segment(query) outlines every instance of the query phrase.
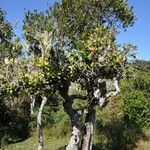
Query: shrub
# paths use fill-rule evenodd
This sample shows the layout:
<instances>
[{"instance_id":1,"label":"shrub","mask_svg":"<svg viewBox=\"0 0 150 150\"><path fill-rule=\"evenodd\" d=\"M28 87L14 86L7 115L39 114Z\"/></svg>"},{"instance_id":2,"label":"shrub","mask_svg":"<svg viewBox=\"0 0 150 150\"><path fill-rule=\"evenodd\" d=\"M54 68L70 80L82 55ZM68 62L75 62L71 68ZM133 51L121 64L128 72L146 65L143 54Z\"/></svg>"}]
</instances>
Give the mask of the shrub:
<instances>
[{"instance_id":1,"label":"shrub","mask_svg":"<svg viewBox=\"0 0 150 150\"><path fill-rule=\"evenodd\" d=\"M140 90L144 92L145 96L150 97L150 72L143 72L139 74L135 79L133 85L134 83L134 87L136 90Z\"/></svg>"},{"instance_id":2,"label":"shrub","mask_svg":"<svg viewBox=\"0 0 150 150\"><path fill-rule=\"evenodd\" d=\"M139 126L142 127L146 127L150 126L150 105L148 101L144 96L144 93L142 91L134 90L129 93L124 94L123 97L124 104L123 106L123 110L126 121L130 122L131 123L135 123Z\"/></svg>"}]
</instances>

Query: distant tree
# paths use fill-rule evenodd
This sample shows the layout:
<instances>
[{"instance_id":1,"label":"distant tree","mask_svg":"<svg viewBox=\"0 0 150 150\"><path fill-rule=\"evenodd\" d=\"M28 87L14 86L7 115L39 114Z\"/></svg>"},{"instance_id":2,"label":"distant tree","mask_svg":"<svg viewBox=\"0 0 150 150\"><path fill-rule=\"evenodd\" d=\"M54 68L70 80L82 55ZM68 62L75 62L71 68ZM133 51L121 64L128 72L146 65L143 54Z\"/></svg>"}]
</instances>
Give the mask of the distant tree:
<instances>
[{"instance_id":1,"label":"distant tree","mask_svg":"<svg viewBox=\"0 0 150 150\"><path fill-rule=\"evenodd\" d=\"M142 71L150 71L150 61L140 60L135 60L134 64L136 68Z\"/></svg>"},{"instance_id":2,"label":"distant tree","mask_svg":"<svg viewBox=\"0 0 150 150\"><path fill-rule=\"evenodd\" d=\"M48 78L49 76L49 71L53 69L52 68L50 64L47 60L47 56L46 52L48 52L51 46L47 45L43 42L47 42L47 40L51 40L51 32L41 32L35 35L35 39L36 39L41 42L39 42L40 47L42 51L41 53L42 57L38 56L39 55L27 54L27 52L31 49L27 47L31 47L32 43L25 44L21 44L18 38L15 38L11 24L6 21L4 17L4 13L1 9L1 19L0 25L1 29L0 33L1 35L1 39L0 48L2 56L0 58L1 65L0 72L0 94L2 98L2 102L3 101L7 98L7 103L10 103L15 101L15 99L21 99L20 102L21 103L23 98L28 104L31 101L31 106L33 106L34 98L38 95L40 96L42 100L37 119L37 125L39 137L39 148L37 149L43 149L43 143L42 128L41 119L43 107L45 104L47 100L47 93L51 94L50 93L49 87L48 80L43 80ZM31 98L31 100L28 100L24 99L25 94L27 99ZM53 75L55 75L54 73L53 71ZM13 99L12 101L10 100Z\"/></svg>"},{"instance_id":3,"label":"distant tree","mask_svg":"<svg viewBox=\"0 0 150 150\"><path fill-rule=\"evenodd\" d=\"M58 78L60 78L61 73L58 67L57 66L57 58L54 54L53 49L53 39L52 20L51 15L48 11L46 15L46 13L40 12L40 13L36 11L32 12L28 11L25 15L23 30L24 31L25 39L27 42L27 53L28 57L32 57L27 65L28 71L27 69L26 75L27 81L24 80L29 87L24 88L30 89L30 94L32 98L34 98L31 104L31 108L33 109L34 104L36 95L38 95L44 100L42 100L37 119L38 138L38 142L39 144L38 149L40 150L44 149L43 135L42 130L42 112L45 104L50 96L55 95L56 89L54 88L54 84L58 83ZM53 101L54 105L58 102L57 101Z\"/></svg>"},{"instance_id":4,"label":"distant tree","mask_svg":"<svg viewBox=\"0 0 150 150\"><path fill-rule=\"evenodd\" d=\"M21 48L19 44L18 45L19 39L17 38L15 38L15 34L14 34L12 25L6 20L5 15L6 14L0 7L0 62L1 64L4 63L5 58L14 58L18 55L20 54L20 48Z\"/></svg>"},{"instance_id":5,"label":"distant tree","mask_svg":"<svg viewBox=\"0 0 150 150\"><path fill-rule=\"evenodd\" d=\"M7 67L6 67L9 60L11 59L13 62L13 59L17 58L20 53L21 47L21 45L19 45L19 39L15 37L15 34L14 34L12 25L7 21L5 15L6 15L5 11L3 11L0 7L0 66L1 64L0 71L0 89L2 88L2 83L4 83L5 78L7 78L9 70L13 70L12 67L13 66ZM6 103L5 99L9 99L8 97L6 98L4 97L6 96L4 91L0 90L1 102L0 103L4 105L5 105L5 101ZM3 114L7 114L8 117L8 115L7 111ZM5 106L3 108L3 112L5 107L8 108ZM6 121L9 121L9 119L6 119ZM12 78L12 75L11 76Z\"/></svg>"}]
</instances>

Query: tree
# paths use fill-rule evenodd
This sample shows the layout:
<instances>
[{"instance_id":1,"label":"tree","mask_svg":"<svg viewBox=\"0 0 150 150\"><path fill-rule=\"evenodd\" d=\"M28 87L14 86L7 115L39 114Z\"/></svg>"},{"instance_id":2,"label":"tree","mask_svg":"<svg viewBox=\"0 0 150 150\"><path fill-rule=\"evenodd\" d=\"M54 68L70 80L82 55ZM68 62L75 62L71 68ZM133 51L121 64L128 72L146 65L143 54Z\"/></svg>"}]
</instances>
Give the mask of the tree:
<instances>
[{"instance_id":1,"label":"tree","mask_svg":"<svg viewBox=\"0 0 150 150\"><path fill-rule=\"evenodd\" d=\"M134 20L134 15L132 9L128 6L127 1L121 0L112 1L112 0L66 0L62 0L62 2L56 4L45 12L30 11L25 14L24 25L23 27L25 38L27 45L26 49L28 53L27 58L17 61L19 62L12 61L14 68L17 67L15 77L5 83L4 90L11 84L11 92L13 95L16 89L28 92L29 96L34 96L38 93L43 99L39 113L37 128L39 132L39 149L43 149L43 145L41 125L41 116L44 105L49 94L57 92L63 99L63 103L64 111L69 115L72 126L72 134L66 150L78 150L80 146L82 150L92 150L92 143L94 124L96 116L96 106L104 107L108 102L110 96L117 96L120 91L118 83L120 79L124 78L126 75L126 70L129 65L128 60L128 56L134 56L134 53L129 53L136 48L130 44L120 46L115 41L117 33L121 28L125 29L133 24ZM79 85L86 91L84 95L77 94L73 95L68 94L72 82ZM77 109L73 107L73 104L76 99L86 100L87 104L86 108L81 108ZM81 139L80 116L85 115L85 125L83 134ZM114 86L114 90L106 88L111 84ZM17 79L15 83L14 85L14 79ZM79 145L81 140L81 146Z\"/></svg>"},{"instance_id":2,"label":"tree","mask_svg":"<svg viewBox=\"0 0 150 150\"><path fill-rule=\"evenodd\" d=\"M140 70L143 71L147 71L147 73L150 69L150 61L138 60L137 59L134 63L135 67Z\"/></svg>"},{"instance_id":3,"label":"tree","mask_svg":"<svg viewBox=\"0 0 150 150\"><path fill-rule=\"evenodd\" d=\"M35 98L36 94L37 94L41 96L43 100L40 107L37 119L38 140L39 145L38 148L40 150L44 149L43 137L42 128L42 114L43 108L50 94L51 95L55 95L56 90L53 86L59 82L58 80L59 80L61 73L58 64L59 61L54 52L54 47L53 45L55 41L54 40L54 36L52 36L54 33L52 29L52 20L50 12L47 11L47 14L42 12L38 12L36 11L32 12L28 11L25 16L24 25L23 27L25 38L27 42L27 51L29 56L31 56L31 62L32 62L34 66L33 65L29 71L28 69L26 76L28 79L27 84L30 84L31 94ZM33 98L33 102L31 104L31 108L33 108L34 103L34 99ZM30 67L29 64L28 67ZM32 74L33 71L33 76Z\"/></svg>"},{"instance_id":4,"label":"tree","mask_svg":"<svg viewBox=\"0 0 150 150\"><path fill-rule=\"evenodd\" d=\"M83 150L92 149L92 143L93 129L95 118L96 105L99 105L104 107L108 101L108 97L113 95L116 96L120 91L118 84L118 82L125 74L126 65L128 65L127 56L135 47L129 44L129 45L118 46L115 41L116 37L116 33L122 28L125 29L131 25L133 25L134 19L132 8L128 7L127 1L120 0L114 1L110 0L106 1L100 0L89 1L83 0L79 1L69 0L63 0L61 4L56 4L54 8L54 13L56 20L56 27L63 42L64 46L64 51L68 51L67 56L69 62L68 65L70 75L69 80L65 82L76 82L81 85L87 92L87 107L84 112L86 113L85 125L85 129L83 135L81 146ZM71 118L73 130L70 142L67 148L69 150L74 149L78 149L79 145L80 138L79 117L79 111L72 108L73 98L69 98L67 88L63 88L67 91L62 93L66 93L64 105L64 109ZM106 83L111 80L115 87L116 91L107 93ZM67 87L70 85L65 85Z\"/></svg>"},{"instance_id":5,"label":"tree","mask_svg":"<svg viewBox=\"0 0 150 150\"><path fill-rule=\"evenodd\" d=\"M35 41L35 35L47 31L47 26L51 24L52 36L52 41L49 42L51 49L49 53L47 53L48 57L47 60L52 62L52 66L55 71L59 72L59 76L55 76L51 81L53 82L54 89L57 90L64 100L63 104L65 112L70 116L73 132L69 144L67 147L68 150L78 149L80 141L80 133L81 135L79 118L81 115L86 114L85 125L85 131L83 135L81 147L84 149L92 149L92 141L93 129L95 118L96 105L104 107L108 101L108 97L113 95L116 96L120 91L118 84L118 80L125 76L125 69L127 68L128 64L127 58L130 51L136 48L130 44L128 45L118 46L115 40L118 28L124 28L124 29L133 24L134 18L132 9L128 6L126 1L121 0L113 1L110 0L106 1L102 1L98 0L92 1L80 0L82 1L64 0L60 3L56 3L53 8L46 11L46 13L30 12L26 15L24 27L25 35L28 42L32 43L30 48L38 53L37 55L41 57L42 51L40 48L40 39ZM69 89L71 82L75 82L82 86L82 88L87 91L87 95L69 95ZM76 98L87 100L87 108L74 109L72 105ZM106 82L112 82L115 88L114 92L107 93Z\"/></svg>"},{"instance_id":6,"label":"tree","mask_svg":"<svg viewBox=\"0 0 150 150\"><path fill-rule=\"evenodd\" d=\"M45 29L40 32L36 31L36 35L34 36L34 40L39 42L40 52L39 54L35 52L28 53L32 48L33 47L32 43L27 43L24 45L20 43L19 44L18 38L16 42L13 38L13 34L11 25L4 20L3 15L3 11L2 14L2 24L1 22L3 29L4 29L8 27L9 29L5 31L5 30L1 32L6 32L1 39L3 40L1 44L2 44L3 48L7 48L7 52L5 49L2 49L2 54L4 54L1 60L2 64L2 69L0 73L0 93L4 98L7 97L14 99L19 97L23 97L23 93L27 95L26 99L27 98L31 97L33 99L29 100L25 100L29 103L33 104L34 100L37 96L41 98L42 100L41 104L37 118L37 127L39 143L38 149L40 150L44 148L43 142L42 127L42 120L41 122L43 108L46 102L49 97L47 93L51 94L52 86L51 88L52 83L50 83L51 78L55 78L55 74L56 76L57 72L52 70L54 69L53 68L51 64L52 62L48 60L49 56L48 53L49 53L51 49L51 45L49 45L49 41L51 41L51 31ZM28 36L34 34L29 32ZM23 52L27 54L23 55ZM20 56L18 55L21 54Z\"/></svg>"},{"instance_id":7,"label":"tree","mask_svg":"<svg viewBox=\"0 0 150 150\"><path fill-rule=\"evenodd\" d=\"M11 70L12 72L12 66L9 66L8 68L7 64L10 58L12 62L13 61L20 55L21 45L19 43L19 39L15 37L15 34L14 34L12 25L7 21L5 16L6 14L7 13L0 8L0 63L1 67L0 68L0 88L1 104L5 105L3 106L2 106L3 108L8 107L5 106L6 102L8 102L7 99L9 99L9 96L6 98L4 93L6 92L1 90L2 86L2 83L4 83L6 78L9 76L9 77L10 81L12 77L14 74L10 76L9 71ZM6 122L9 122L10 120L11 119L6 119ZM7 115L7 111L5 109L3 109L5 112ZM2 122L5 124L3 121Z\"/></svg>"},{"instance_id":8,"label":"tree","mask_svg":"<svg viewBox=\"0 0 150 150\"><path fill-rule=\"evenodd\" d=\"M0 57L0 63L3 64L6 57L7 58L14 58L20 54L21 47L20 47L19 43L19 39L17 38L15 38L15 34L14 34L12 25L6 20L5 15L6 14L0 7L0 52L1 50Z\"/></svg>"}]
</instances>

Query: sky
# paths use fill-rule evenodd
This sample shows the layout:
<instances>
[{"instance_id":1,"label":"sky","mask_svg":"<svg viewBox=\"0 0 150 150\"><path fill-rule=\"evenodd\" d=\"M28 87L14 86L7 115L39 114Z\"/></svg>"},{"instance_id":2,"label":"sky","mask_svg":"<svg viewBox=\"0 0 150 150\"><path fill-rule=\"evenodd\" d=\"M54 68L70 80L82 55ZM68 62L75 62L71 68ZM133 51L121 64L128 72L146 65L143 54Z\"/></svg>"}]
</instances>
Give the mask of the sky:
<instances>
[{"instance_id":1,"label":"sky","mask_svg":"<svg viewBox=\"0 0 150 150\"><path fill-rule=\"evenodd\" d=\"M150 42L150 0L127 0L129 1L129 5L132 5L134 8L135 15L137 20L136 21L133 27L129 28L125 33L124 31L120 32L117 38L117 42L121 44L126 43L132 43L138 47L137 50L137 55L138 59L149 60L150 60L150 50L149 46ZM0 7L7 12L6 19L14 25L17 23L17 28L14 30L17 35L20 36L22 32L21 31L22 21L24 17L25 8L27 10L42 10L46 9L48 5L53 5L56 0L0 0Z\"/></svg>"}]
</instances>

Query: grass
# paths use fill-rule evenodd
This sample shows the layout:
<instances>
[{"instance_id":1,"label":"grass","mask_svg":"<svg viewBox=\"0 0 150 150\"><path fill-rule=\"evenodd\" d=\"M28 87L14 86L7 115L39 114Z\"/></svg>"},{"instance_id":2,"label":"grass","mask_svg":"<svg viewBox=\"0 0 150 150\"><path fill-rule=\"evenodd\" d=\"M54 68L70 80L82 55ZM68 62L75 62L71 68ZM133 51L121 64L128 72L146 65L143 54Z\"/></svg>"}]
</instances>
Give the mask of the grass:
<instances>
[{"instance_id":1,"label":"grass","mask_svg":"<svg viewBox=\"0 0 150 150\"><path fill-rule=\"evenodd\" d=\"M47 150L64 150L66 145L67 145L69 138L69 136L65 135L66 136L61 135L63 136L58 136L58 134L55 129L55 133L52 129L45 128L43 132L44 132L44 149ZM6 140L3 140L3 145L0 150L36 150L38 146L37 135L36 129L32 134L32 136L27 139L23 141L18 142L14 141L14 143L8 145L4 143L8 143L4 141ZM51 133L55 136L53 136L49 133Z\"/></svg>"},{"instance_id":2,"label":"grass","mask_svg":"<svg viewBox=\"0 0 150 150\"><path fill-rule=\"evenodd\" d=\"M17 144L12 144L8 146L5 147L5 150L36 150L38 145L37 142L37 138L35 137L30 137L30 138L22 142L16 143ZM49 140L45 139L45 150L61 150L65 149L66 143L67 145L68 139L66 138L51 138L47 139Z\"/></svg>"},{"instance_id":3,"label":"grass","mask_svg":"<svg viewBox=\"0 0 150 150\"><path fill-rule=\"evenodd\" d=\"M52 137L48 137L48 135L46 135L44 139L45 141L45 150L65 150L65 146L67 145L69 138L69 136L67 136L60 138ZM35 135L32 137L31 137L24 141L9 145L4 147L3 150L36 150L37 148L37 136ZM146 134L148 135L148 137L144 139L140 139L140 140L136 142L136 146L133 148L129 148L126 150L149 150L150 148L150 130L148 130ZM94 143L93 150L113 150L110 145L106 142L103 142L98 139L97 140L97 136L94 140ZM122 150L124 150L124 148L119 149Z\"/></svg>"},{"instance_id":4,"label":"grass","mask_svg":"<svg viewBox=\"0 0 150 150\"><path fill-rule=\"evenodd\" d=\"M136 150L150 150L150 129L148 130L146 130L145 133L146 138L143 139L138 141L137 146L135 149Z\"/></svg>"},{"instance_id":5,"label":"grass","mask_svg":"<svg viewBox=\"0 0 150 150\"><path fill-rule=\"evenodd\" d=\"M134 149L136 150L149 150L150 148L150 141L139 141L138 146L137 144L137 148Z\"/></svg>"}]
</instances>

